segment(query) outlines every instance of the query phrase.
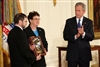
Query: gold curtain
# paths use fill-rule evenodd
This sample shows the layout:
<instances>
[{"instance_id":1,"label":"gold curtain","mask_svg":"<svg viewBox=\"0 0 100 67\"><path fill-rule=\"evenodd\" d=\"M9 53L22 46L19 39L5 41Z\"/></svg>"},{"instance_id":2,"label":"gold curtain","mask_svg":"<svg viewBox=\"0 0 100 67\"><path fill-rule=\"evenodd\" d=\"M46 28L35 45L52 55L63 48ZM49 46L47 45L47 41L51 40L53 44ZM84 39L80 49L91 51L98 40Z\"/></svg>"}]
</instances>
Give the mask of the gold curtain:
<instances>
[{"instance_id":1,"label":"gold curtain","mask_svg":"<svg viewBox=\"0 0 100 67\"><path fill-rule=\"evenodd\" d=\"M0 3L4 3L3 4L2 6L4 7L0 10L2 11L3 9L3 12L0 12L4 15L2 16L3 20L2 19L3 23L1 26L0 24L0 67L11 67L10 64L10 60L9 53L6 51L8 50L6 50L2 47L6 44L3 43L4 38L3 40L3 35L2 34L4 33L2 29L3 26L7 26L5 25L4 24L4 23L9 24L13 23L13 19L15 14L17 13L21 13L21 9L19 0L0 0Z\"/></svg>"},{"instance_id":2,"label":"gold curtain","mask_svg":"<svg viewBox=\"0 0 100 67\"><path fill-rule=\"evenodd\" d=\"M21 11L20 3L19 0L4 0L4 22L8 24L14 23L13 22L13 18L16 13L20 13Z\"/></svg>"},{"instance_id":3,"label":"gold curtain","mask_svg":"<svg viewBox=\"0 0 100 67\"><path fill-rule=\"evenodd\" d=\"M0 25L0 67L4 67L3 64L3 57L2 44L2 25Z\"/></svg>"},{"instance_id":4,"label":"gold curtain","mask_svg":"<svg viewBox=\"0 0 100 67\"><path fill-rule=\"evenodd\" d=\"M0 67L4 67L3 64L3 57L2 44L2 24L1 26L2 22L2 0L0 0Z\"/></svg>"}]
</instances>

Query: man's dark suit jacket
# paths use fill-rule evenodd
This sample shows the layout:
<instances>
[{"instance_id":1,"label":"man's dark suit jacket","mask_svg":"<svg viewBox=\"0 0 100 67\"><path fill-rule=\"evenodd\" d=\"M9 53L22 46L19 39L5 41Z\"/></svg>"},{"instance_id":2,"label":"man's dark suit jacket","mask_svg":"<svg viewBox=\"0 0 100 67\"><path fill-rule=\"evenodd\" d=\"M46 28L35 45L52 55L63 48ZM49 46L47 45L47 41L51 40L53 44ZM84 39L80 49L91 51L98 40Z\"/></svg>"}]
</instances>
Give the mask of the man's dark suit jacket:
<instances>
[{"instance_id":1,"label":"man's dark suit jacket","mask_svg":"<svg viewBox=\"0 0 100 67\"><path fill-rule=\"evenodd\" d=\"M45 37L45 33L44 29L43 29L39 27L37 27L37 32L38 30L39 36L40 36L43 43L44 47L46 50L47 52L48 50L48 44ZM33 66L31 67L46 67L45 57L43 55L41 59L41 60L37 61L31 65ZM26 34L28 39L30 38L28 37L35 36L36 36L33 32L31 28L30 29L30 25L25 29L24 30ZM34 54L34 53L33 52L33 54ZM35 55L34 56L35 58Z\"/></svg>"},{"instance_id":2,"label":"man's dark suit jacket","mask_svg":"<svg viewBox=\"0 0 100 67\"><path fill-rule=\"evenodd\" d=\"M34 58L33 55L30 50L28 40L26 35L24 31L22 31L19 27L15 26L9 33L7 41L9 46L10 54L11 63L11 67L31 67L31 63L32 65L36 60L35 56Z\"/></svg>"},{"instance_id":3,"label":"man's dark suit jacket","mask_svg":"<svg viewBox=\"0 0 100 67\"><path fill-rule=\"evenodd\" d=\"M78 61L79 57L82 61L88 61L92 60L91 54L91 50L89 41L92 41L94 39L94 35L92 21L89 19L85 17L83 17L83 21L82 24L84 27L84 29L85 33L86 33L84 38L83 39L81 35L78 39L75 39L75 36L78 32L76 17L72 17L74 18L71 18L67 20L66 19L66 24L63 32L63 36L64 40L68 41L67 52L66 56L66 60L71 61Z\"/></svg>"}]
</instances>

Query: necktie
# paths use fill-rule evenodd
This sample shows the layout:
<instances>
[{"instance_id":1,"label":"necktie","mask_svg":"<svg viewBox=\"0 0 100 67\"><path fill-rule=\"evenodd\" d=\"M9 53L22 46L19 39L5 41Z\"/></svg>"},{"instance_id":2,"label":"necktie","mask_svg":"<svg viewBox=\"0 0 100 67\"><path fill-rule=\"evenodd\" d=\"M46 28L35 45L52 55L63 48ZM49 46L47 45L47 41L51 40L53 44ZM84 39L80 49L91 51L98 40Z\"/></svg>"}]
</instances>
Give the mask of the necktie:
<instances>
[{"instance_id":1,"label":"necktie","mask_svg":"<svg viewBox=\"0 0 100 67\"><path fill-rule=\"evenodd\" d=\"M81 28L80 20L79 18L78 24L78 28Z\"/></svg>"}]
</instances>

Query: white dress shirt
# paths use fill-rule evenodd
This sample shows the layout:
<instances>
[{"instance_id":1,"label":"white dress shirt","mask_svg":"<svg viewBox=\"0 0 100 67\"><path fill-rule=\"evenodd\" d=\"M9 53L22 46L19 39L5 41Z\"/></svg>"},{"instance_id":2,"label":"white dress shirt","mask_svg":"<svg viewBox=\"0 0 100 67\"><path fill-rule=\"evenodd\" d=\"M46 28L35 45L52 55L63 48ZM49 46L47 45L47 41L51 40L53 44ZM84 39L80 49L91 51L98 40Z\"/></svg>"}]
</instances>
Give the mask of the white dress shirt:
<instances>
[{"instance_id":1,"label":"white dress shirt","mask_svg":"<svg viewBox=\"0 0 100 67\"><path fill-rule=\"evenodd\" d=\"M80 25L82 26L83 19L83 15L81 18L77 18L76 19L78 25L79 19L80 19ZM85 35L85 31L82 36L83 39ZM75 39L77 39L76 36L75 34Z\"/></svg>"}]
</instances>

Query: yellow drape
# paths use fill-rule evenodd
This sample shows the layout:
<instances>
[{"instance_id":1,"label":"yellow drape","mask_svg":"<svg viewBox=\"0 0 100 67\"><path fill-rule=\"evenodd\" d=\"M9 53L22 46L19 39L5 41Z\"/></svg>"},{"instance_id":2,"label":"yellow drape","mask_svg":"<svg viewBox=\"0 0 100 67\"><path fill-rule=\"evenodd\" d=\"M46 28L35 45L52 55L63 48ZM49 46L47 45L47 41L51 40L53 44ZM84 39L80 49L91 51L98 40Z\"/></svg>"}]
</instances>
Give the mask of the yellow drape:
<instances>
[{"instance_id":1,"label":"yellow drape","mask_svg":"<svg viewBox=\"0 0 100 67\"><path fill-rule=\"evenodd\" d=\"M0 25L0 67L4 67L3 64L3 57L2 44L2 25Z\"/></svg>"},{"instance_id":2,"label":"yellow drape","mask_svg":"<svg viewBox=\"0 0 100 67\"><path fill-rule=\"evenodd\" d=\"M13 19L15 14L17 13L21 13L21 8L19 0L3 0L4 2L3 7L4 5L4 13L3 11L4 15L4 22L8 24L9 24L13 23ZM6 45L3 43L2 42L3 38L2 37L2 32L3 34L2 29L2 24L0 27L0 67L11 67L10 64L10 59L9 54L3 47L2 49L2 45Z\"/></svg>"},{"instance_id":3,"label":"yellow drape","mask_svg":"<svg viewBox=\"0 0 100 67\"><path fill-rule=\"evenodd\" d=\"M9 24L13 23L13 18L16 13L21 13L21 11L22 13L20 4L19 0L4 0L4 23L5 21L8 25Z\"/></svg>"},{"instance_id":4,"label":"yellow drape","mask_svg":"<svg viewBox=\"0 0 100 67\"><path fill-rule=\"evenodd\" d=\"M13 11L13 5L12 7L13 1L14 0L8 0L9 10L9 18L8 23L12 23L13 19L12 15Z\"/></svg>"},{"instance_id":5,"label":"yellow drape","mask_svg":"<svg viewBox=\"0 0 100 67\"><path fill-rule=\"evenodd\" d=\"M17 0L17 8L19 13L21 13L22 12L19 0Z\"/></svg>"}]
</instances>

